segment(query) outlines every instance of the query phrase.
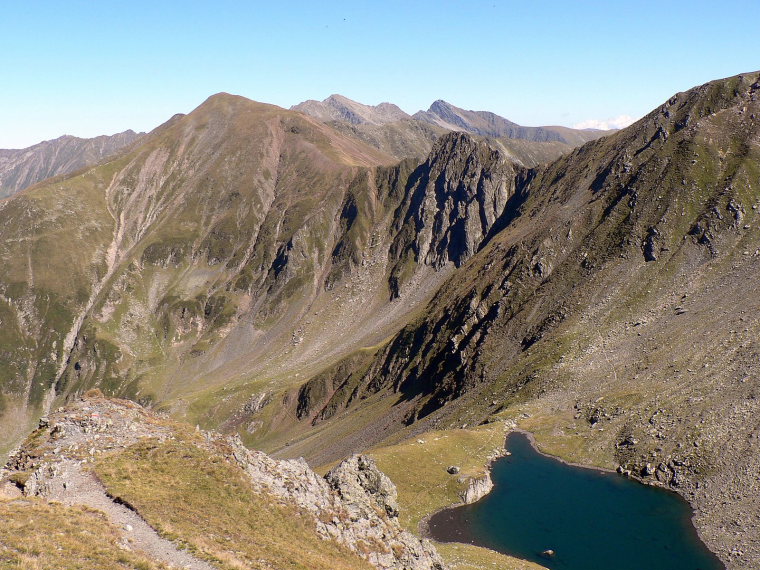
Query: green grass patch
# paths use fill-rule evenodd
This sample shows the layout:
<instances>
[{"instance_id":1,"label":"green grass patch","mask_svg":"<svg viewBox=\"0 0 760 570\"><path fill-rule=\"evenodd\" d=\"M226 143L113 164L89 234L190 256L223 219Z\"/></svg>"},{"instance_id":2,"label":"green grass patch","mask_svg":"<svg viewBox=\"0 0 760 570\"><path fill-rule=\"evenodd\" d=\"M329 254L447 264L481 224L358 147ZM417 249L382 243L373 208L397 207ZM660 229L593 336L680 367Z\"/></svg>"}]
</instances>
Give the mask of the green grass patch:
<instances>
[{"instance_id":1,"label":"green grass patch","mask_svg":"<svg viewBox=\"0 0 760 570\"><path fill-rule=\"evenodd\" d=\"M482 476L486 471L489 455L496 449L503 449L505 438L504 424L499 422L478 427L474 429L463 429L429 432L415 439L392 446L373 450L369 453L376 459L379 468L391 478L398 488L400 509L400 522L413 533L417 531L421 520L434 512L461 501L460 495L467 487L468 479ZM452 465L458 466L461 470L458 475L450 475L446 468Z\"/></svg>"},{"instance_id":2,"label":"green grass patch","mask_svg":"<svg viewBox=\"0 0 760 570\"><path fill-rule=\"evenodd\" d=\"M489 457L495 449L503 449L505 437L505 423L497 422L471 429L459 429L428 432L400 444L376 449L371 452L381 470L386 473L397 486L400 509L400 522L409 530L417 533L421 520L441 509L460 502L460 493L466 489L470 478L476 478L484 475L487 469ZM496 568L511 570L531 570L543 568L538 565L476 546L457 543L436 543L436 547L450 570L483 570ZM446 468L452 465L460 467L460 474L450 475Z\"/></svg>"}]
</instances>

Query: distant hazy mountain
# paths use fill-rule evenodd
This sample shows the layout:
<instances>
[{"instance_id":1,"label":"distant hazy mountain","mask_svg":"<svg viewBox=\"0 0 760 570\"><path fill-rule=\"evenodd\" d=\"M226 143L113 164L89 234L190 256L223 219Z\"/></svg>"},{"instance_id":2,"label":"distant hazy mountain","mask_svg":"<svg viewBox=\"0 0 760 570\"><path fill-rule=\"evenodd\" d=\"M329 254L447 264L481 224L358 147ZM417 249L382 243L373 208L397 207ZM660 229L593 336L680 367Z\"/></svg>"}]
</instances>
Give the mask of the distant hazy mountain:
<instances>
[{"instance_id":1,"label":"distant hazy mountain","mask_svg":"<svg viewBox=\"0 0 760 570\"><path fill-rule=\"evenodd\" d=\"M50 177L73 172L84 167L93 165L136 141L143 134L129 130L110 136L100 136L88 139L66 135L53 140L43 142L24 149L0 149L0 199L11 195Z\"/></svg>"},{"instance_id":2,"label":"distant hazy mountain","mask_svg":"<svg viewBox=\"0 0 760 570\"><path fill-rule=\"evenodd\" d=\"M334 94L320 102L312 99L291 107L291 110L302 112L314 117L323 122L335 120L347 122L353 124L364 124L381 125L412 118L396 105L385 102L375 106L365 105L352 100L338 94Z\"/></svg>"},{"instance_id":3,"label":"distant hazy mountain","mask_svg":"<svg viewBox=\"0 0 760 570\"><path fill-rule=\"evenodd\" d=\"M523 139L538 142L560 142L576 146L605 135L609 131L571 129L567 127L527 127L521 126L491 112L465 110L442 100L436 100L427 111L419 111L412 116L415 119L433 124L448 130L461 131L488 137L504 137L512 139Z\"/></svg>"}]
</instances>

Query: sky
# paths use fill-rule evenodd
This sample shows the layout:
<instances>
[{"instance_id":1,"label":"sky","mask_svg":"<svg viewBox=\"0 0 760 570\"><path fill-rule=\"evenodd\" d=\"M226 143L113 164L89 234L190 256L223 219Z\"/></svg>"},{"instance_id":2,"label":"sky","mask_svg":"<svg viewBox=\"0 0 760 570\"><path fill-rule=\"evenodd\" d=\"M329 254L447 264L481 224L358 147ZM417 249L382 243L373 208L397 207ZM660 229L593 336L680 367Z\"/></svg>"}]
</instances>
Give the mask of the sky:
<instances>
[{"instance_id":1,"label":"sky","mask_svg":"<svg viewBox=\"0 0 760 570\"><path fill-rule=\"evenodd\" d=\"M0 148L21 148L66 134L88 137L127 130L149 131L179 112L188 113L212 94L223 91L284 107L337 93L370 105L389 100L411 114L440 98L467 109L490 110L522 125L561 125L585 127L622 126L655 108L673 94L714 79L760 69L760 42L757 35L760 0L577 1L355 1L351 2L190 0L28 1L0 0Z\"/></svg>"}]
</instances>

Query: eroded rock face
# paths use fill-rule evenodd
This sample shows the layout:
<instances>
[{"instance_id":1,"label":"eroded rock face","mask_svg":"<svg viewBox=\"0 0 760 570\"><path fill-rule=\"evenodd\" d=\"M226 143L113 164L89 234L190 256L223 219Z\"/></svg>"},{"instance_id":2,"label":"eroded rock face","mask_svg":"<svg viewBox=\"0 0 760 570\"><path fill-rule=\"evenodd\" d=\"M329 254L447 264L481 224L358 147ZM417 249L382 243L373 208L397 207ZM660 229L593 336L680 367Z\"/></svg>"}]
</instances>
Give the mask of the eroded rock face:
<instances>
[{"instance_id":1,"label":"eroded rock face","mask_svg":"<svg viewBox=\"0 0 760 570\"><path fill-rule=\"evenodd\" d=\"M397 492L395 486L389 478L378 469L373 459L363 455L355 455L341 463L327 474L326 478L329 484L354 510L360 516L366 516L378 506L390 517L398 517Z\"/></svg>"},{"instance_id":2,"label":"eroded rock face","mask_svg":"<svg viewBox=\"0 0 760 570\"><path fill-rule=\"evenodd\" d=\"M355 455L339 464L323 478L312 471L304 460L275 460L262 453L249 450L234 438L234 456L247 473L256 488L293 502L314 515L318 532L323 538L337 540L379 568L412 570L443 569L445 565L429 540L420 539L403 529L398 520L397 492L395 486L388 477L379 470L372 459L363 455Z\"/></svg>"},{"instance_id":3,"label":"eroded rock face","mask_svg":"<svg viewBox=\"0 0 760 570\"><path fill-rule=\"evenodd\" d=\"M503 212L509 198L514 192L514 178L516 167L498 151L462 133L453 133L440 139L424 166L414 192L406 223L413 222L417 233L411 245L420 261L433 266L441 266L450 261L459 266L477 251L491 228Z\"/></svg>"}]
</instances>

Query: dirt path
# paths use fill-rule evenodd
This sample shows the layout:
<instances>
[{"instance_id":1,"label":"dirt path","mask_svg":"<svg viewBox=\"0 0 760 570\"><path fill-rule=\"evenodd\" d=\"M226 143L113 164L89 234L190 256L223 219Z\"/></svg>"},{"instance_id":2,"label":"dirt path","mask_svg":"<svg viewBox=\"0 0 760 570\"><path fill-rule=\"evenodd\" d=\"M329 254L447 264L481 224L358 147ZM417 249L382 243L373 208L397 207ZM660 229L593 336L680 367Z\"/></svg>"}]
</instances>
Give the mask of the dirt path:
<instances>
[{"instance_id":1,"label":"dirt path","mask_svg":"<svg viewBox=\"0 0 760 570\"><path fill-rule=\"evenodd\" d=\"M163 538L134 511L123 505L116 503L106 494L106 490L93 474L82 470L81 466L76 461L64 461L59 464L59 475L47 482L45 496L50 500L55 500L67 505L81 504L102 511L112 523L119 527L122 531L124 545L133 550L140 550L149 557L168 564L172 567L190 570L216 570L216 568L208 563L198 559L188 552L178 548L171 542Z\"/></svg>"}]
</instances>

